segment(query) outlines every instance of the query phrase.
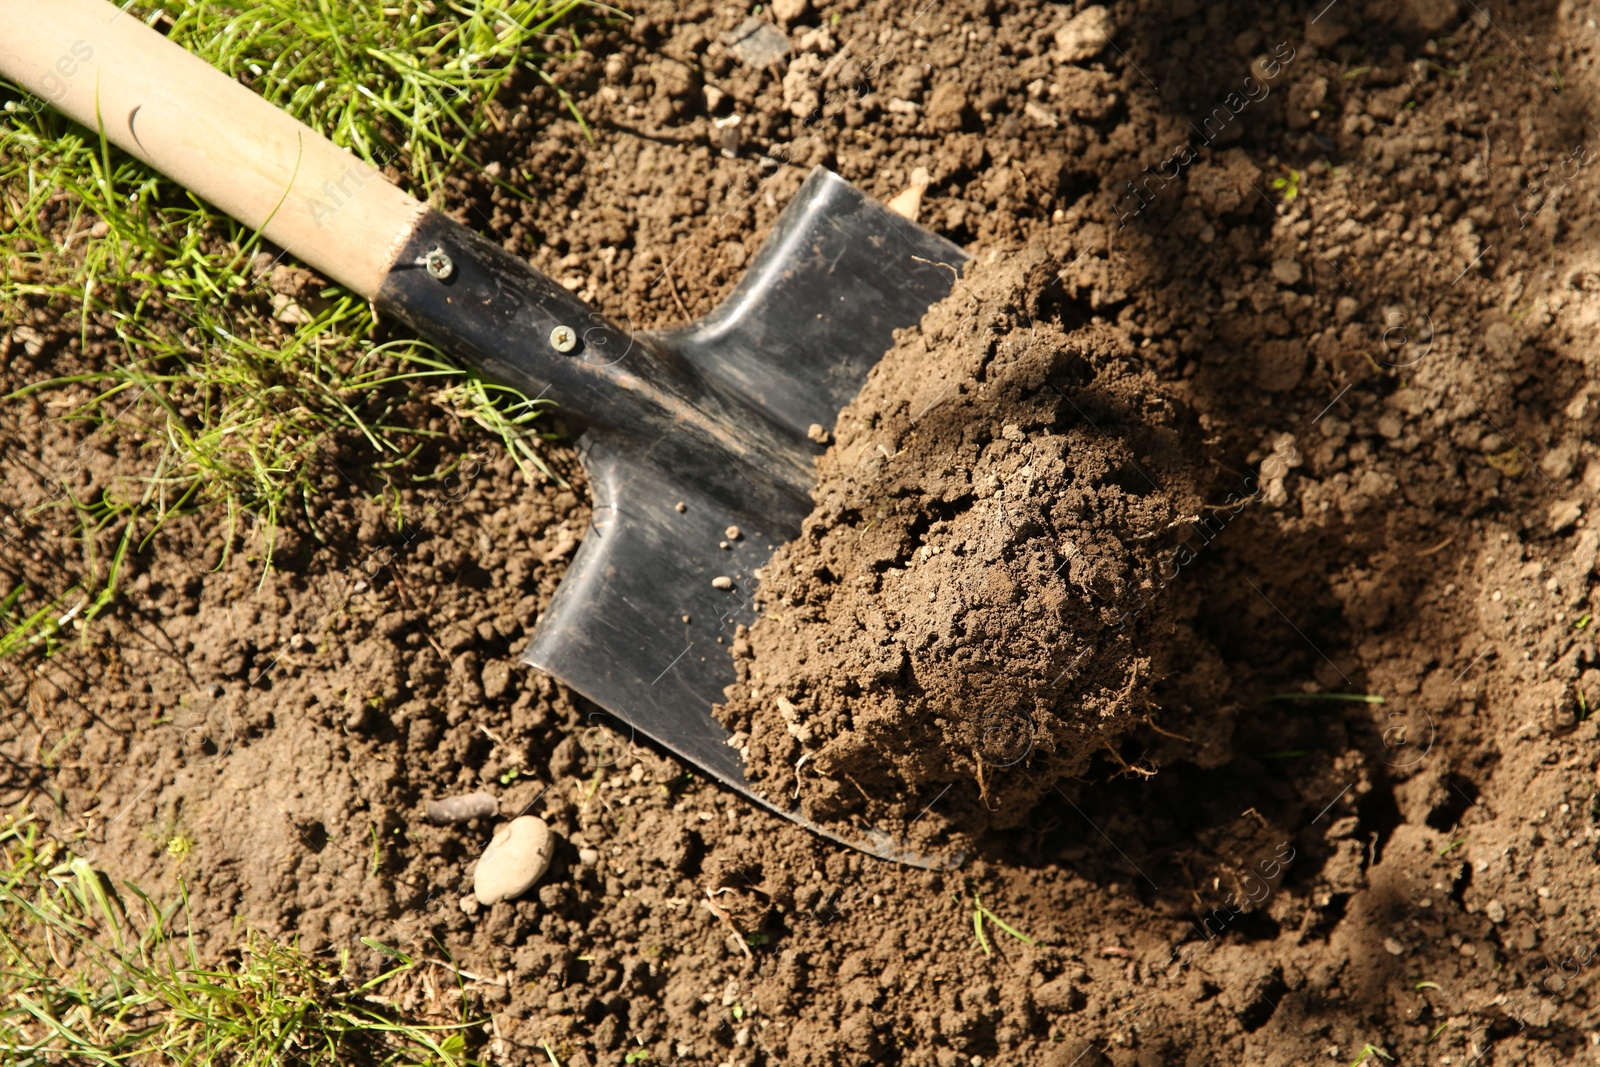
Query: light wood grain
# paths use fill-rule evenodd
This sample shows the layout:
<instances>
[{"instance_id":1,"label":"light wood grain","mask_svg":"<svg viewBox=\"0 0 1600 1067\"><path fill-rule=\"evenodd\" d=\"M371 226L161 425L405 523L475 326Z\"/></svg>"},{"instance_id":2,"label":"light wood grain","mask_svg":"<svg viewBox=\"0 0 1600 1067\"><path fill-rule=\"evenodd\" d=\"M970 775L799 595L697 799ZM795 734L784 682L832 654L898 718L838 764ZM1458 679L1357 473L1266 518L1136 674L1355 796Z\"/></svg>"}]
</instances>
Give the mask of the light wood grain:
<instances>
[{"instance_id":1,"label":"light wood grain","mask_svg":"<svg viewBox=\"0 0 1600 1067\"><path fill-rule=\"evenodd\" d=\"M375 294L425 207L389 183L378 171L105 0L0 0L0 74L90 129L103 129L108 139L327 276L371 299Z\"/></svg>"}]
</instances>

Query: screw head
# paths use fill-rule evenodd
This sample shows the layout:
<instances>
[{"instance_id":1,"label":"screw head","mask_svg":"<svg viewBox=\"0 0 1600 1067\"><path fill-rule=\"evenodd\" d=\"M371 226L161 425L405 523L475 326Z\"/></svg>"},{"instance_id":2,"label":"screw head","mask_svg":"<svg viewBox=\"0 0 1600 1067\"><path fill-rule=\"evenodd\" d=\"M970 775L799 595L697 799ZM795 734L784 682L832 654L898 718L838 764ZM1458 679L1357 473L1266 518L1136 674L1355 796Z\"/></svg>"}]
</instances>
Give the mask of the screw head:
<instances>
[{"instance_id":1,"label":"screw head","mask_svg":"<svg viewBox=\"0 0 1600 1067\"><path fill-rule=\"evenodd\" d=\"M557 352L563 354L571 352L577 346L577 337L575 332L569 327L565 325L558 325L550 332L549 339L551 347Z\"/></svg>"},{"instance_id":2,"label":"screw head","mask_svg":"<svg viewBox=\"0 0 1600 1067\"><path fill-rule=\"evenodd\" d=\"M450 256L441 248L436 247L428 252L425 257L425 265L430 276L441 281L450 278L454 272L454 264Z\"/></svg>"}]
</instances>

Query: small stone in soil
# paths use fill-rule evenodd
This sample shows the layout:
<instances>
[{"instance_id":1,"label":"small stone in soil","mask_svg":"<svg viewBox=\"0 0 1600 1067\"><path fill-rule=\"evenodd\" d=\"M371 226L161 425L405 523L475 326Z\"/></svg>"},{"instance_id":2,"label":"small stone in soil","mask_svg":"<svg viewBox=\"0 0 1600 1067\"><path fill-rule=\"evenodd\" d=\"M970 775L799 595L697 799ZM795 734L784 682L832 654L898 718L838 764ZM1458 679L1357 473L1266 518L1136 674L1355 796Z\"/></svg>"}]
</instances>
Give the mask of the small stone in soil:
<instances>
[{"instance_id":1,"label":"small stone in soil","mask_svg":"<svg viewBox=\"0 0 1600 1067\"><path fill-rule=\"evenodd\" d=\"M1090 59L1104 49L1116 31L1115 24L1106 6L1094 5L1085 9L1059 28L1053 36L1057 56L1068 64Z\"/></svg>"},{"instance_id":2,"label":"small stone in soil","mask_svg":"<svg viewBox=\"0 0 1600 1067\"><path fill-rule=\"evenodd\" d=\"M686 506L683 502L679 502L675 504L675 510L679 513L684 513L686 510Z\"/></svg>"},{"instance_id":3,"label":"small stone in soil","mask_svg":"<svg viewBox=\"0 0 1600 1067\"><path fill-rule=\"evenodd\" d=\"M480 904L491 905L502 900L513 899L526 892L548 871L553 853L554 839L549 827L538 817L524 815L512 820L497 831L478 862L474 875L474 893Z\"/></svg>"},{"instance_id":4,"label":"small stone in soil","mask_svg":"<svg viewBox=\"0 0 1600 1067\"><path fill-rule=\"evenodd\" d=\"M478 817L492 816L498 813L498 803L495 797L485 792L480 791L472 793L433 800L427 805L427 817L434 823L452 823L465 822Z\"/></svg>"},{"instance_id":5,"label":"small stone in soil","mask_svg":"<svg viewBox=\"0 0 1600 1067\"><path fill-rule=\"evenodd\" d=\"M712 579L711 584L715 588L725 590L731 589L733 585L732 579L726 576L718 576Z\"/></svg>"},{"instance_id":6,"label":"small stone in soil","mask_svg":"<svg viewBox=\"0 0 1600 1067\"><path fill-rule=\"evenodd\" d=\"M741 531L739 527L735 525L730 525L725 530L725 537L730 541L736 541L740 539L741 535Z\"/></svg>"},{"instance_id":7,"label":"small stone in soil","mask_svg":"<svg viewBox=\"0 0 1600 1067\"><path fill-rule=\"evenodd\" d=\"M734 30L722 35L722 41L739 62L751 67L762 68L785 58L790 54L791 46L787 37L773 25L757 17L749 17Z\"/></svg>"},{"instance_id":8,"label":"small stone in soil","mask_svg":"<svg viewBox=\"0 0 1600 1067\"><path fill-rule=\"evenodd\" d=\"M830 436L829 431L820 424L814 423L809 426L807 433L808 438L813 441L820 444L828 444Z\"/></svg>"}]
</instances>

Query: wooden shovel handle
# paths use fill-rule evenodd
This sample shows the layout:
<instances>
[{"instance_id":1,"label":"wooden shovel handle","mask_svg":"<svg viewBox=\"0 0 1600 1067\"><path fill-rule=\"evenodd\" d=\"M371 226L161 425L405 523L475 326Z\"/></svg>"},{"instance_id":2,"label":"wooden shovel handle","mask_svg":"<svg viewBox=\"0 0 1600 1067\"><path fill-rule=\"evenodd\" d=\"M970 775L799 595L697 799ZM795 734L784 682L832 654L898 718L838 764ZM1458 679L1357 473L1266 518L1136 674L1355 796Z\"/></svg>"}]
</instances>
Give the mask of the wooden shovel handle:
<instances>
[{"instance_id":1,"label":"wooden shovel handle","mask_svg":"<svg viewBox=\"0 0 1600 1067\"><path fill-rule=\"evenodd\" d=\"M387 182L379 172L106 0L0 0L0 74L93 131L102 128L109 140L326 275L369 299L375 296L425 209L423 204Z\"/></svg>"}]
</instances>

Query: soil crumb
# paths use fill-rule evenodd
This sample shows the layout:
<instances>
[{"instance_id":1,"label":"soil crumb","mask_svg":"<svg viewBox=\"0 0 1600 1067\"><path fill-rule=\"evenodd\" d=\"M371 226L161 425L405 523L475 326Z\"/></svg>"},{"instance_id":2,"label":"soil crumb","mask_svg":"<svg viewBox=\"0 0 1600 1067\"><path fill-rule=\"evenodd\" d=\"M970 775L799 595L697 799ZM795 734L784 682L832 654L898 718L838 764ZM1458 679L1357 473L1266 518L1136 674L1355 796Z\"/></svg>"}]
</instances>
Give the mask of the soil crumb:
<instances>
[{"instance_id":1,"label":"soil crumb","mask_svg":"<svg viewBox=\"0 0 1600 1067\"><path fill-rule=\"evenodd\" d=\"M746 734L749 774L777 794L797 792L808 818L898 819L950 784L976 785L940 806L942 814L967 831L1014 824L1063 776L1077 775L1153 710L1153 686L1175 670L1181 607L1166 588L1181 556L1179 536L1200 516L1190 414L1163 389L1125 334L1064 299L1051 255L1035 250L985 256L916 329L904 331L853 404L841 412L834 446L820 459L816 504L798 539L780 550L765 571L758 622L736 647L740 675L719 715L730 729Z\"/></svg>"}]
</instances>

